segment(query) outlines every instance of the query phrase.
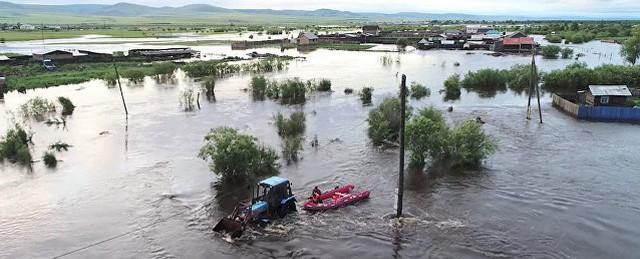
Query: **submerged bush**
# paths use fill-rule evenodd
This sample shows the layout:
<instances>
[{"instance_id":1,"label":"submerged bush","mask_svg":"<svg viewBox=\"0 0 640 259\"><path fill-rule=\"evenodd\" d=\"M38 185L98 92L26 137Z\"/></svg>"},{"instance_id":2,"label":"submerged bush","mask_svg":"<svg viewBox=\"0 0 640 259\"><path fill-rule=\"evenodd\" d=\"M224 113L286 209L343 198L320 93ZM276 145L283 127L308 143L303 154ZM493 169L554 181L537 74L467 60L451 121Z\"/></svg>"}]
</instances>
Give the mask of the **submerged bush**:
<instances>
[{"instance_id":1,"label":"submerged bush","mask_svg":"<svg viewBox=\"0 0 640 259\"><path fill-rule=\"evenodd\" d=\"M3 161L6 159L13 163L30 164L31 160L31 154L28 146L31 141L31 135L24 129L19 125L15 124L13 128L9 129L5 134L0 141L0 160Z\"/></svg>"},{"instance_id":2,"label":"submerged bush","mask_svg":"<svg viewBox=\"0 0 640 259\"><path fill-rule=\"evenodd\" d=\"M58 152L64 151L68 151L69 147L73 147L72 146L66 143L59 141L55 143L50 145L49 148L49 150L54 150Z\"/></svg>"},{"instance_id":3,"label":"submerged bush","mask_svg":"<svg viewBox=\"0 0 640 259\"><path fill-rule=\"evenodd\" d=\"M345 88L344 91L345 94L352 94L353 93L353 89L351 88Z\"/></svg>"},{"instance_id":4,"label":"submerged bush","mask_svg":"<svg viewBox=\"0 0 640 259\"><path fill-rule=\"evenodd\" d=\"M444 81L445 99L458 99L461 94L460 79L460 75L458 74L454 74L449 77Z\"/></svg>"},{"instance_id":5,"label":"submerged bush","mask_svg":"<svg viewBox=\"0 0 640 259\"><path fill-rule=\"evenodd\" d=\"M294 136L299 135L304 133L305 127L305 114L302 112L293 112L289 118L285 118L283 114L279 113L274 116L275 124L277 128L279 136L284 137Z\"/></svg>"},{"instance_id":6,"label":"submerged bush","mask_svg":"<svg viewBox=\"0 0 640 259\"><path fill-rule=\"evenodd\" d=\"M423 85L416 82L412 82L409 90L410 90L411 97L418 99L428 96L430 96L431 92L429 88L428 88Z\"/></svg>"},{"instance_id":7,"label":"submerged bush","mask_svg":"<svg viewBox=\"0 0 640 259\"><path fill-rule=\"evenodd\" d=\"M572 57L574 52L573 49L566 47L561 50L561 56L563 59L567 59Z\"/></svg>"},{"instance_id":8,"label":"submerged bush","mask_svg":"<svg viewBox=\"0 0 640 259\"><path fill-rule=\"evenodd\" d=\"M316 86L316 90L319 91L331 91L331 86L332 84L330 80L326 79L321 79Z\"/></svg>"},{"instance_id":9,"label":"submerged bush","mask_svg":"<svg viewBox=\"0 0 640 259\"><path fill-rule=\"evenodd\" d=\"M409 40L406 38L398 38L396 42L396 43L398 50L403 51L404 51L409 44Z\"/></svg>"},{"instance_id":10,"label":"submerged bush","mask_svg":"<svg viewBox=\"0 0 640 259\"><path fill-rule=\"evenodd\" d=\"M55 168L57 165L57 159L53 153L54 152L45 152L42 158L45 165L50 168Z\"/></svg>"},{"instance_id":11,"label":"submerged bush","mask_svg":"<svg viewBox=\"0 0 640 259\"><path fill-rule=\"evenodd\" d=\"M557 58L558 54L560 53L561 49L559 46L555 45L548 45L542 47L542 56L546 58Z\"/></svg>"},{"instance_id":12,"label":"submerged bush","mask_svg":"<svg viewBox=\"0 0 640 259\"><path fill-rule=\"evenodd\" d=\"M476 167L486 158L497 150L497 144L494 138L484 133L479 122L472 119L464 121L456 125L453 129L449 129L440 111L433 108L428 108L421 111L408 122L407 127L407 147L411 154L411 165L423 167L427 158L434 162L445 162L454 167Z\"/></svg>"},{"instance_id":13,"label":"submerged bush","mask_svg":"<svg viewBox=\"0 0 640 259\"><path fill-rule=\"evenodd\" d=\"M267 92L267 81L265 77L261 75L259 76L253 76L250 83L249 87L251 91L254 100L264 100Z\"/></svg>"},{"instance_id":14,"label":"submerged bush","mask_svg":"<svg viewBox=\"0 0 640 259\"><path fill-rule=\"evenodd\" d=\"M277 86L281 103L293 105L294 104L301 104L305 103L306 99L306 94L307 84L298 78L288 79L286 81L282 82L275 83Z\"/></svg>"},{"instance_id":15,"label":"submerged bush","mask_svg":"<svg viewBox=\"0 0 640 259\"><path fill-rule=\"evenodd\" d=\"M480 69L480 70L473 72L472 71L467 73L461 83L464 88L473 91L478 92L480 96L485 97L491 97L495 96L498 91L503 92L507 90L506 85L507 79L505 75L502 71L494 69Z\"/></svg>"},{"instance_id":16,"label":"submerged bush","mask_svg":"<svg viewBox=\"0 0 640 259\"><path fill-rule=\"evenodd\" d=\"M204 138L205 142L199 153L200 158L210 161L209 166L210 170L221 177L223 181L232 182L246 181L252 179L277 173L277 163L278 157L274 150L267 147L258 145L256 138L250 135L239 133L235 129L227 127L219 127L211 130Z\"/></svg>"},{"instance_id":17,"label":"submerged bush","mask_svg":"<svg viewBox=\"0 0 640 259\"><path fill-rule=\"evenodd\" d=\"M364 87L361 91L359 95L361 100L364 105L368 105L372 103L372 93L374 89L370 87Z\"/></svg>"},{"instance_id":18,"label":"submerged bush","mask_svg":"<svg viewBox=\"0 0 640 259\"><path fill-rule=\"evenodd\" d=\"M30 99L25 103L20 106L20 110L23 115L28 118L32 118L40 121L45 119L45 115L56 111L55 106L52 102L44 98L40 97L35 97Z\"/></svg>"},{"instance_id":19,"label":"submerged bush","mask_svg":"<svg viewBox=\"0 0 640 259\"><path fill-rule=\"evenodd\" d=\"M387 97L376 107L369 111L368 120L369 125L368 130L368 135L371 139L374 145L379 145L390 142L395 142L397 141L400 129L401 118L400 109L400 100L396 97ZM407 107L406 112L407 118L411 113L411 108Z\"/></svg>"},{"instance_id":20,"label":"submerged bush","mask_svg":"<svg viewBox=\"0 0 640 259\"><path fill-rule=\"evenodd\" d=\"M68 98L60 96L59 98L58 96L58 100L62 107L63 108L61 113L63 116L70 115L72 114L75 108L75 107L72 102Z\"/></svg>"},{"instance_id":21,"label":"submerged bush","mask_svg":"<svg viewBox=\"0 0 640 259\"><path fill-rule=\"evenodd\" d=\"M301 136L288 136L283 139L282 146L282 150L283 156L288 162L292 162L298 161L299 155L298 157L298 152L303 149L302 142L303 144L303 140Z\"/></svg>"},{"instance_id":22,"label":"submerged bush","mask_svg":"<svg viewBox=\"0 0 640 259\"><path fill-rule=\"evenodd\" d=\"M604 65L593 68L588 68L585 63L575 63L563 69L550 71L542 74L542 86L545 90L558 93L574 94L580 90L586 90L589 84L618 85L616 84L625 85L634 88L640 87L640 66L608 65Z\"/></svg>"}]
</instances>

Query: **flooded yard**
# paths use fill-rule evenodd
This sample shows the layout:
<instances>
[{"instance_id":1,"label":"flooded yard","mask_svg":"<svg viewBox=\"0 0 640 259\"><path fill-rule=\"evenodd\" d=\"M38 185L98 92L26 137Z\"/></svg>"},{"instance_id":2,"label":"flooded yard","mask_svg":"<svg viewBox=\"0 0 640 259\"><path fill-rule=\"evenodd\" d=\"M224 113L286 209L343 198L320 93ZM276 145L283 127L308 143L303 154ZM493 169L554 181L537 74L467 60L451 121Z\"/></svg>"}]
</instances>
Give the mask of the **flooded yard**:
<instances>
[{"instance_id":1,"label":"flooded yard","mask_svg":"<svg viewBox=\"0 0 640 259\"><path fill-rule=\"evenodd\" d=\"M6 95L0 106L0 130L6 130L17 107L31 97L69 97L77 107L63 128L30 121L34 145L32 153L37 160L49 144L61 140L74 146L60 155L56 170L35 162L32 170L5 162L0 169L0 258L47 258L66 254L70 258L263 258L282 257L305 258L479 258L634 258L640 246L640 177L637 173L640 142L637 124L580 122L552 108L548 93L542 99L544 124L525 120L527 96L508 91L487 99L463 90L460 101L445 101L439 91L448 75L486 68L505 68L530 62L530 56L494 57L481 52L433 50L398 54L400 62L385 66L379 60L386 53L371 51L358 52L321 50L300 53L296 50L260 49L256 51L307 57L305 61L292 61L287 71L266 74L266 78L279 79L297 77L303 79L326 78L332 81L333 93L313 93L305 105L285 106L273 101L254 101L246 90L251 74L236 75L216 81L216 102L200 100L201 110L182 112L178 97L182 89L201 84L179 71L173 80L159 82L149 77L140 84L126 83L123 88L130 115L125 119L118 88L109 87L101 80ZM205 161L196 157L204 136L213 127L230 126L255 136L264 144L280 150L280 143L272 117L275 112L303 111L306 115L306 143L317 135L319 146L314 148L305 143L300 162L288 165L283 161L279 176L290 179L300 201L317 185L326 190L338 184L352 184L372 191L370 200L338 210L313 214L301 211L230 242L211 230L219 219L228 214L246 191L244 187L218 186ZM485 131L497 138L500 150L485 162L481 170L446 172L406 172L404 209L407 214L400 229L392 220L397 182L397 150L375 148L367 138L367 111L373 107L362 105L356 94L344 95L344 88L374 87L373 104L397 93L400 75L431 88L431 97L408 101L415 108L434 106L443 111L453 105L453 111L444 113L449 123L481 116ZM594 42L573 46L589 66L621 62L616 44ZM212 55L242 55L255 50L231 51L229 45L196 47ZM540 71L563 68L573 60L536 59Z\"/></svg>"}]
</instances>

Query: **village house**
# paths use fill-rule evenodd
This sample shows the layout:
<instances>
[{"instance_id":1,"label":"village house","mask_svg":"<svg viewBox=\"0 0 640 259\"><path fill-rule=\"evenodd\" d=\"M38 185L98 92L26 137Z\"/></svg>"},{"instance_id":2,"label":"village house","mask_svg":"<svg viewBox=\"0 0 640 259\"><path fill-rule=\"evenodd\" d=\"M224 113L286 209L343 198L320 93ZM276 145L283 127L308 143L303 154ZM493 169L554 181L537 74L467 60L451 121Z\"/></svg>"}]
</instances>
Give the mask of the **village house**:
<instances>
[{"instance_id":1,"label":"village house","mask_svg":"<svg viewBox=\"0 0 640 259\"><path fill-rule=\"evenodd\" d=\"M314 44L318 42L318 35L317 37L314 33L304 32L300 32L300 33L297 38L297 41L298 45L309 45Z\"/></svg>"},{"instance_id":2,"label":"village house","mask_svg":"<svg viewBox=\"0 0 640 259\"><path fill-rule=\"evenodd\" d=\"M21 30L35 30L36 28L36 26L29 24L21 24L19 28Z\"/></svg>"},{"instance_id":3,"label":"village house","mask_svg":"<svg viewBox=\"0 0 640 259\"><path fill-rule=\"evenodd\" d=\"M452 30L447 30L443 32L444 37L448 40L453 40L460 39L464 37L464 33L462 31L455 29L450 29Z\"/></svg>"},{"instance_id":4,"label":"village house","mask_svg":"<svg viewBox=\"0 0 640 259\"><path fill-rule=\"evenodd\" d=\"M591 106L625 106L627 103L627 98L632 96L632 94L626 85L589 85L588 90L584 91L578 93L579 100L584 103Z\"/></svg>"},{"instance_id":5,"label":"village house","mask_svg":"<svg viewBox=\"0 0 640 259\"><path fill-rule=\"evenodd\" d=\"M366 25L362 27L362 33L368 36L379 36L380 32L380 27L377 25Z\"/></svg>"},{"instance_id":6,"label":"village house","mask_svg":"<svg viewBox=\"0 0 640 259\"><path fill-rule=\"evenodd\" d=\"M525 52L530 52L535 46L535 40L531 37L518 37L516 38L505 38L501 41L495 43L499 46L495 48L500 51L511 52L518 52L516 53Z\"/></svg>"},{"instance_id":7,"label":"village house","mask_svg":"<svg viewBox=\"0 0 640 259\"><path fill-rule=\"evenodd\" d=\"M465 28L467 34L484 34L489 31L493 29L494 28L488 25L467 25Z\"/></svg>"}]
</instances>

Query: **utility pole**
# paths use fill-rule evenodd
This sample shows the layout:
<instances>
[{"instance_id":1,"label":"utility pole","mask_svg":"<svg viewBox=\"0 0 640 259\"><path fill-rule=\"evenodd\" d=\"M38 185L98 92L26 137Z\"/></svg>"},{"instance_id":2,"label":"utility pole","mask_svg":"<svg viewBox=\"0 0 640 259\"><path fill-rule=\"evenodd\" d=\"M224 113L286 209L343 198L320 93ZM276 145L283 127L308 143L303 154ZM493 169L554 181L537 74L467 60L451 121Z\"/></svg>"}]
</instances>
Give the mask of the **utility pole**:
<instances>
[{"instance_id":1,"label":"utility pole","mask_svg":"<svg viewBox=\"0 0 640 259\"><path fill-rule=\"evenodd\" d=\"M121 96L124 108L126 117L128 118L128 111L127 107L123 93L120 81L120 79L116 64L115 59L112 59L113 64L119 89Z\"/></svg>"},{"instance_id":2,"label":"utility pole","mask_svg":"<svg viewBox=\"0 0 640 259\"><path fill-rule=\"evenodd\" d=\"M531 104L531 100L535 89L538 106L539 116L539 123L543 123L542 118L539 87L538 84L538 79L537 68L535 62L535 52L532 51L532 58L530 70L529 86L529 90L527 110L527 119L530 120L531 118L532 111Z\"/></svg>"},{"instance_id":3,"label":"utility pole","mask_svg":"<svg viewBox=\"0 0 640 259\"><path fill-rule=\"evenodd\" d=\"M403 194L404 184L404 158L405 138L404 134L405 130L405 125L406 87L406 75L403 74L402 76L400 88L400 111L401 115L400 126L399 139L400 143L399 162L399 173L398 184L396 208L397 209L396 214L397 217L401 217L402 213Z\"/></svg>"}]
</instances>

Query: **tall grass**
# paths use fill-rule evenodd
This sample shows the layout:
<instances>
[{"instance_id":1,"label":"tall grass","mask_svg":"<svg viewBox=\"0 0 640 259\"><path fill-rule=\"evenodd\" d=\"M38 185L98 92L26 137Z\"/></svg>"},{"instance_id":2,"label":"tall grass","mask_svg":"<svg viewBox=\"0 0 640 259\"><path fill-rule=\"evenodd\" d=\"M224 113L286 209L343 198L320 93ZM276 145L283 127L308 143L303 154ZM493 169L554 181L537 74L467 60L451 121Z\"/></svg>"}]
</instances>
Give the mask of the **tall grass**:
<instances>
[{"instance_id":1,"label":"tall grass","mask_svg":"<svg viewBox=\"0 0 640 259\"><path fill-rule=\"evenodd\" d=\"M208 100L215 100L215 92L216 78L212 76L208 76L202 79L202 87L204 90Z\"/></svg>"},{"instance_id":2,"label":"tall grass","mask_svg":"<svg viewBox=\"0 0 640 259\"><path fill-rule=\"evenodd\" d=\"M295 161L293 162L298 161L299 157L298 152L303 149L302 142L303 144L303 140L301 136L289 136L291 137L286 137L283 139L282 146L282 150L283 156L288 162Z\"/></svg>"},{"instance_id":3,"label":"tall grass","mask_svg":"<svg viewBox=\"0 0 640 259\"><path fill-rule=\"evenodd\" d=\"M259 76L253 76L250 83L249 87L251 91L253 99L256 100L264 100L267 93L267 83L268 83L265 77L261 75Z\"/></svg>"},{"instance_id":4,"label":"tall grass","mask_svg":"<svg viewBox=\"0 0 640 259\"><path fill-rule=\"evenodd\" d=\"M287 137L299 135L303 134L305 130L305 120L306 120L304 112L294 112L287 118L281 113L276 114L274 117L276 128L277 126L278 135L282 137Z\"/></svg>"},{"instance_id":5,"label":"tall grass","mask_svg":"<svg viewBox=\"0 0 640 259\"><path fill-rule=\"evenodd\" d=\"M295 104L302 104L306 102L306 92L308 88L309 84L307 83L310 81L305 82L297 78L292 79L288 79L284 81L270 81L267 83L266 94L269 98L275 99L279 99L282 104L294 105Z\"/></svg>"},{"instance_id":6,"label":"tall grass","mask_svg":"<svg viewBox=\"0 0 640 259\"><path fill-rule=\"evenodd\" d=\"M316 88L316 90L319 91L331 91L331 86L332 84L330 80L326 79L322 79L317 83Z\"/></svg>"}]
</instances>

